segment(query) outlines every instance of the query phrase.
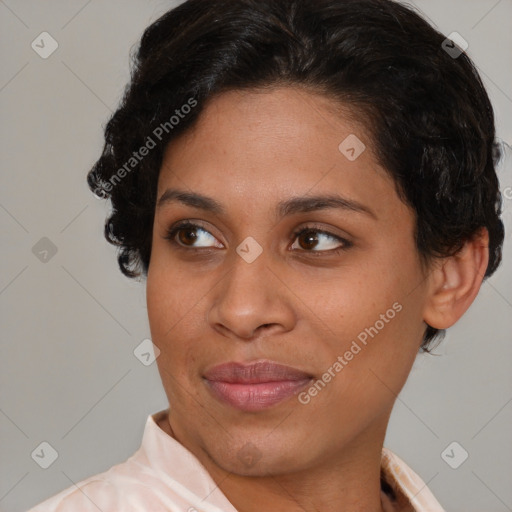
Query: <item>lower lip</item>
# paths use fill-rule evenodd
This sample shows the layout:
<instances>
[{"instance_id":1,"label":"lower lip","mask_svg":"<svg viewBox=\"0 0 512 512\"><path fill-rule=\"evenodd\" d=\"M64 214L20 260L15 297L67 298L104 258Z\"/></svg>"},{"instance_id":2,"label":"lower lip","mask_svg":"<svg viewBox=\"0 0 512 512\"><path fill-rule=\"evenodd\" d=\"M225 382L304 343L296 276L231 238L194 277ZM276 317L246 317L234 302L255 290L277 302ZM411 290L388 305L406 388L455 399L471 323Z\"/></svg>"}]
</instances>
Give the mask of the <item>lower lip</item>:
<instances>
[{"instance_id":1,"label":"lower lip","mask_svg":"<svg viewBox=\"0 0 512 512\"><path fill-rule=\"evenodd\" d=\"M311 382L310 378L301 380L268 382L247 384L205 380L215 396L223 401L240 410L247 411L257 411L265 409L274 405L296 394L304 387Z\"/></svg>"}]
</instances>

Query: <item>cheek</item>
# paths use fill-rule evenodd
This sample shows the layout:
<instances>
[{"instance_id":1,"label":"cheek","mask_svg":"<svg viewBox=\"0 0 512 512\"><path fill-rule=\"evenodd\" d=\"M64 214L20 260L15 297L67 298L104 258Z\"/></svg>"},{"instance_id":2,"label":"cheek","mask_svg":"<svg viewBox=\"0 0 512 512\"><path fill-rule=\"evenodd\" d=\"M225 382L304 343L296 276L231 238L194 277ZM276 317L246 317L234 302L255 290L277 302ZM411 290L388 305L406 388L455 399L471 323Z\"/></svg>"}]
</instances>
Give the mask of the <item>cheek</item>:
<instances>
[{"instance_id":1,"label":"cheek","mask_svg":"<svg viewBox=\"0 0 512 512\"><path fill-rule=\"evenodd\" d=\"M189 371L196 367L194 339L194 321L197 325L197 304L201 296L197 293L187 294L184 288L186 284L175 278L172 271L159 271L156 265L149 269L147 280L147 300L148 316L152 341L161 351L156 361L163 384L170 401L174 403L184 402L183 389L191 389Z\"/></svg>"},{"instance_id":2,"label":"cheek","mask_svg":"<svg viewBox=\"0 0 512 512\"><path fill-rule=\"evenodd\" d=\"M166 339L175 336L178 331L188 330L193 333L193 327L202 316L203 299L206 293L204 287L207 283L193 279L179 268L176 263L161 261L156 257L150 264L148 272L146 290L148 316L152 334L156 338L165 343Z\"/></svg>"},{"instance_id":3,"label":"cheek","mask_svg":"<svg viewBox=\"0 0 512 512\"><path fill-rule=\"evenodd\" d=\"M369 425L377 418L386 415L391 409L396 398L406 381L419 348L418 322L412 319L416 309L405 302L388 304L389 296L383 296L383 308L375 307L371 310L361 301L362 314L352 303L353 309L340 321L337 331L343 333L328 349L329 357L323 359L327 362L324 369L327 373L330 367L334 377L327 376L330 382L325 389L318 394L318 398L312 399L310 415L319 419L326 418L329 425L330 433L335 440L339 438L339 425L344 425L345 433L356 432ZM380 313L387 321L381 320ZM339 366L333 367L337 361Z\"/></svg>"},{"instance_id":4,"label":"cheek","mask_svg":"<svg viewBox=\"0 0 512 512\"><path fill-rule=\"evenodd\" d=\"M198 344L204 345L208 298L208 292L216 284L207 273L202 277L192 276L189 270L185 272L179 262L166 260L164 251L151 260L146 282L147 309L152 341L160 350L160 355L157 360L161 376L169 389L179 393L180 384L190 389L189 381L194 378L193 374L198 364Z\"/></svg>"},{"instance_id":5,"label":"cheek","mask_svg":"<svg viewBox=\"0 0 512 512\"><path fill-rule=\"evenodd\" d=\"M312 287L309 287L308 303L313 304L313 309L332 331L345 339L349 337L356 337L361 331L372 326L377 322L379 331L383 329L382 321L386 326L404 314L396 311L400 308L396 303L402 306L416 299L415 295L411 293L421 278L414 263L401 260L399 264L392 258L382 254L373 261L361 262L341 269L315 285L315 293L311 295ZM384 315L383 321L380 315Z\"/></svg>"},{"instance_id":6,"label":"cheek","mask_svg":"<svg viewBox=\"0 0 512 512\"><path fill-rule=\"evenodd\" d=\"M394 389L399 388L405 379L418 351L424 327L422 320L422 311L424 296L423 274L413 245L405 240L394 247L384 247L379 251L374 251L369 259L351 267L347 266L333 279L324 283L316 292L316 310L335 336L330 338L328 350L332 360L348 351L349 365L360 370L354 376L354 383L361 379L369 385L368 378L376 380L370 371L389 380L389 386Z\"/></svg>"}]
</instances>

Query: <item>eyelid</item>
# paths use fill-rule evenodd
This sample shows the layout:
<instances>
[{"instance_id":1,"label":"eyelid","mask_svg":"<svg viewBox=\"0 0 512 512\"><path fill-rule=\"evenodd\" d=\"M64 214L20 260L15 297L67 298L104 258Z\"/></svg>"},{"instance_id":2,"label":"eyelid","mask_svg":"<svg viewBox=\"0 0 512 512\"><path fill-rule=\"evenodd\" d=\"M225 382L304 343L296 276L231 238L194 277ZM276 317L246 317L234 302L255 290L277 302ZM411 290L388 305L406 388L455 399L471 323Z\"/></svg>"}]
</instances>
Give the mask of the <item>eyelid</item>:
<instances>
[{"instance_id":1,"label":"eyelid","mask_svg":"<svg viewBox=\"0 0 512 512\"><path fill-rule=\"evenodd\" d=\"M316 223L308 224L299 227L294 230L292 234L295 236L304 232L311 231L327 235L328 236L342 240L344 240L343 235L337 234L325 227L321 225Z\"/></svg>"}]
</instances>

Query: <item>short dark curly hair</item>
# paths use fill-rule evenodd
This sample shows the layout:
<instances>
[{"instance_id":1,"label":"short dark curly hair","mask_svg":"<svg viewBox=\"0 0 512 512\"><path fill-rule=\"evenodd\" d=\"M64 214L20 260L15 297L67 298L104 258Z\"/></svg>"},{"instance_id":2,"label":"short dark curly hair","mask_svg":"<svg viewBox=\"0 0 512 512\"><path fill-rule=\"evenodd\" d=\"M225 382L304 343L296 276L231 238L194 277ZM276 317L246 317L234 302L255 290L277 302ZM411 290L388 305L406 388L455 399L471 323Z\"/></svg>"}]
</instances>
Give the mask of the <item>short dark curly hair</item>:
<instances>
[{"instance_id":1,"label":"short dark curly hair","mask_svg":"<svg viewBox=\"0 0 512 512\"><path fill-rule=\"evenodd\" d=\"M416 214L416 244L423 261L454 254L483 227L489 231L489 259L485 278L493 273L500 264L504 230L500 217L502 201L495 166L501 154L496 140L493 108L476 68L468 56L425 21L414 9L391 0L187 0L152 23L144 32L132 63L132 74L119 107L104 128L105 143L102 154L88 174L88 184L97 196L111 199L112 210L105 224L105 238L119 248L118 261L121 271L132 278L148 272L158 177L167 143L193 126L209 100L223 91L294 86L320 93L359 114L372 140L377 158L393 179L400 197ZM425 351L432 340L445 334L427 325L422 346Z\"/></svg>"}]
</instances>

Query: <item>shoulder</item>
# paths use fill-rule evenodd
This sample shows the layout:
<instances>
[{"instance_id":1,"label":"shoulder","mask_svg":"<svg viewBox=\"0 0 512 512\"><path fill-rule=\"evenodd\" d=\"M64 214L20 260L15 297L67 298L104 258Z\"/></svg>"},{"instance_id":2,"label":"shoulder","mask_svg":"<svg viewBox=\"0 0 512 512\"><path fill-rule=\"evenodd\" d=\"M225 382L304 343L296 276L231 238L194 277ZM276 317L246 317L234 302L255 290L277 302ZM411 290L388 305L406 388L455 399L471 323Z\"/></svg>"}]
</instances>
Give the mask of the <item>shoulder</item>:
<instances>
[{"instance_id":1,"label":"shoulder","mask_svg":"<svg viewBox=\"0 0 512 512\"><path fill-rule=\"evenodd\" d=\"M110 512L122 510L128 512L140 510L141 504L149 506L151 511L160 512L168 510L154 492L157 487L153 474L147 467L139 465L135 459L131 458L126 461L112 467L107 471L85 479L69 487L32 508L27 512L71 512L75 511L86 512Z\"/></svg>"},{"instance_id":2,"label":"shoulder","mask_svg":"<svg viewBox=\"0 0 512 512\"><path fill-rule=\"evenodd\" d=\"M396 509L401 510L410 510L414 512L444 512L444 510L422 479L397 455L387 448L383 448L382 452L381 471L382 478L391 491L392 500L396 503Z\"/></svg>"},{"instance_id":3,"label":"shoulder","mask_svg":"<svg viewBox=\"0 0 512 512\"><path fill-rule=\"evenodd\" d=\"M83 512L97 512L98 510L109 510L118 505L118 493L116 488L110 481L101 479L101 474L82 481L72 486L47 499L28 511L29 512L61 512L75 510L79 510Z\"/></svg>"}]
</instances>

